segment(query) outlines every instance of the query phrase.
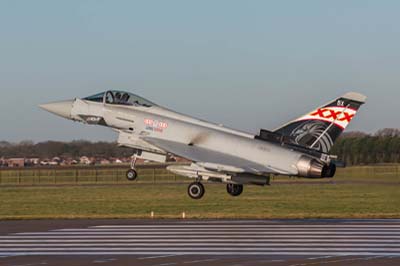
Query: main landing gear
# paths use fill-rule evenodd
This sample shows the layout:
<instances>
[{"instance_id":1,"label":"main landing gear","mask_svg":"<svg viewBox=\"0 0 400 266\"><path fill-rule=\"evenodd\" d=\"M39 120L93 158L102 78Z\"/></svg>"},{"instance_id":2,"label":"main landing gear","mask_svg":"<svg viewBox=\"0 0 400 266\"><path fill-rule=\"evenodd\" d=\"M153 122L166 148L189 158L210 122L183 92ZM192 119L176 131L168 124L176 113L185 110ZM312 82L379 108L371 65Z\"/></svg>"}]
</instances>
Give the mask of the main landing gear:
<instances>
[{"instance_id":1,"label":"main landing gear","mask_svg":"<svg viewBox=\"0 0 400 266\"><path fill-rule=\"evenodd\" d=\"M236 197L242 194L243 190L243 185L239 184L227 184L227 191L231 196Z\"/></svg>"},{"instance_id":2,"label":"main landing gear","mask_svg":"<svg viewBox=\"0 0 400 266\"><path fill-rule=\"evenodd\" d=\"M195 183L190 184L188 188L188 194L190 198L197 200L201 199L204 195L205 193L205 189L202 183L198 182L193 182ZM243 185L239 184L227 184L227 191L231 196L235 197L240 196L243 192Z\"/></svg>"},{"instance_id":3,"label":"main landing gear","mask_svg":"<svg viewBox=\"0 0 400 266\"><path fill-rule=\"evenodd\" d=\"M135 181L137 178L138 174L136 168L135 170L135 166L137 158L135 154L132 158L131 165L131 169L126 172L126 178L130 181Z\"/></svg>"},{"instance_id":4,"label":"main landing gear","mask_svg":"<svg viewBox=\"0 0 400 266\"><path fill-rule=\"evenodd\" d=\"M195 182L191 184L190 184L188 188L188 194L191 198L196 200L200 199L204 196L205 192L205 189L203 185L199 182Z\"/></svg>"}]
</instances>

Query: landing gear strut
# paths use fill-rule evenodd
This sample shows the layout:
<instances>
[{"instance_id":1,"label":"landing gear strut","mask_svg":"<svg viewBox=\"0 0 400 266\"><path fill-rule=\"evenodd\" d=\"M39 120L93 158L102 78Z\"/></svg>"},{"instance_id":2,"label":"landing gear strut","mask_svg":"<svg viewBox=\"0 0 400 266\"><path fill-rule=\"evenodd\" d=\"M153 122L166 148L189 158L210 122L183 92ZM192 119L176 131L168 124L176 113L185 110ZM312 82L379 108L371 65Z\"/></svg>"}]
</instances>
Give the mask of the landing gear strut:
<instances>
[{"instance_id":1,"label":"landing gear strut","mask_svg":"<svg viewBox=\"0 0 400 266\"><path fill-rule=\"evenodd\" d=\"M235 197L241 195L243 191L243 185L239 184L227 184L227 191L230 195Z\"/></svg>"},{"instance_id":2,"label":"landing gear strut","mask_svg":"<svg viewBox=\"0 0 400 266\"><path fill-rule=\"evenodd\" d=\"M135 168L135 166L137 158L135 154L132 158L131 165L131 169L126 172L126 178L130 181L135 181L137 178L138 174Z\"/></svg>"},{"instance_id":3,"label":"landing gear strut","mask_svg":"<svg viewBox=\"0 0 400 266\"><path fill-rule=\"evenodd\" d=\"M205 192L205 189L203 185L199 182L195 182L191 184L190 184L188 188L188 194L192 199L196 199L196 200L200 199L204 196Z\"/></svg>"}]
</instances>

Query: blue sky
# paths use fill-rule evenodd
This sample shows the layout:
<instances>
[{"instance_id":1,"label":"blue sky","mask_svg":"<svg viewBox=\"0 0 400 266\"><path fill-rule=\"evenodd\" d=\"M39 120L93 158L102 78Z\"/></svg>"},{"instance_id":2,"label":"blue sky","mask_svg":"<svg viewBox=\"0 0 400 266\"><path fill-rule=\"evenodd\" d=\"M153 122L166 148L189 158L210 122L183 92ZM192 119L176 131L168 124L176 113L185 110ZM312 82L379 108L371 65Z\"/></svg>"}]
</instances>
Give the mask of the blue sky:
<instances>
[{"instance_id":1,"label":"blue sky","mask_svg":"<svg viewBox=\"0 0 400 266\"><path fill-rule=\"evenodd\" d=\"M109 89L123 89L136 93L175 110L247 131L256 132L260 128L273 128L323 103L348 91L364 92L370 99L348 129L372 132L385 127L400 127L399 108L400 30L400 1L220 1L173 1L0 1L0 91L2 95L0 107L0 140L16 141L25 140L68 140L77 139L112 140L116 135L105 128L89 127L55 117L37 108L39 103L85 96Z\"/></svg>"}]
</instances>

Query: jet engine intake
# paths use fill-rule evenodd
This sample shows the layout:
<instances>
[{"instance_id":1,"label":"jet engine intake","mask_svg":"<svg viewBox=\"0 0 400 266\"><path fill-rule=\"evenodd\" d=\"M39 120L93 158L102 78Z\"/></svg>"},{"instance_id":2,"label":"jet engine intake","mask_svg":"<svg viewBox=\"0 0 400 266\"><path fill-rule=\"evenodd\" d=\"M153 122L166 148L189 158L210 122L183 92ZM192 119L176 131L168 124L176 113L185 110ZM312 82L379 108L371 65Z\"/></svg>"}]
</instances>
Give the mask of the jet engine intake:
<instances>
[{"instance_id":1,"label":"jet engine intake","mask_svg":"<svg viewBox=\"0 0 400 266\"><path fill-rule=\"evenodd\" d=\"M311 178L331 178L335 175L336 169L336 168L335 164L333 164L327 165L313 158L311 158L307 156L302 156L297 163L298 174L300 177Z\"/></svg>"}]
</instances>

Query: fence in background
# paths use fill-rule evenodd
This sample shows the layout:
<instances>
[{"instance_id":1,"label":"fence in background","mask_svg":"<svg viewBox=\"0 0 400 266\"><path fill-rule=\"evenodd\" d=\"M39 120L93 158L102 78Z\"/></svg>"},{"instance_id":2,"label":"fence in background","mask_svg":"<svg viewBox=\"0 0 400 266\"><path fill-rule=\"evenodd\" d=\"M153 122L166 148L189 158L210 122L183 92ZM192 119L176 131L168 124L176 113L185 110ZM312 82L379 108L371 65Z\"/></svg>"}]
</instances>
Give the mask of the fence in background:
<instances>
[{"instance_id":1,"label":"fence in background","mask_svg":"<svg viewBox=\"0 0 400 266\"><path fill-rule=\"evenodd\" d=\"M338 168L336 176L338 178L350 178L373 179L387 179L400 178L400 164L381 164L383 165L361 166L355 166L344 168Z\"/></svg>"},{"instance_id":2,"label":"fence in background","mask_svg":"<svg viewBox=\"0 0 400 266\"><path fill-rule=\"evenodd\" d=\"M92 183L104 184L111 183L109 184L130 183L126 178L126 172L130 167L127 165L120 165L118 166L98 166L76 167L64 167L16 168L5 168L0 170L0 186L15 185L30 185L71 184L94 184ZM135 182L142 183L158 183L181 182L188 181L188 179L169 172L165 169L167 165L163 164L150 164L146 165L138 165L137 168L139 176Z\"/></svg>"},{"instance_id":3,"label":"fence in background","mask_svg":"<svg viewBox=\"0 0 400 266\"><path fill-rule=\"evenodd\" d=\"M0 169L0 186L25 185L49 185L92 184L117 184L132 183L126 179L126 172L129 168L128 164L115 166L90 166L84 167L76 166L68 167L12 168L6 168ZM395 180L400 182L400 165L379 165L377 166L359 166L344 168L339 168L335 177L336 180L373 180L378 181ZM188 178L176 175L170 172L165 169L167 165L163 164L148 164L137 166L139 177L135 182L140 183L158 183L191 182ZM285 179L287 177L277 177L273 180ZM298 179L300 181L306 180L311 182L316 180Z\"/></svg>"}]
</instances>

